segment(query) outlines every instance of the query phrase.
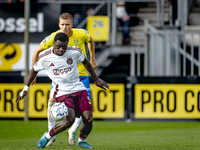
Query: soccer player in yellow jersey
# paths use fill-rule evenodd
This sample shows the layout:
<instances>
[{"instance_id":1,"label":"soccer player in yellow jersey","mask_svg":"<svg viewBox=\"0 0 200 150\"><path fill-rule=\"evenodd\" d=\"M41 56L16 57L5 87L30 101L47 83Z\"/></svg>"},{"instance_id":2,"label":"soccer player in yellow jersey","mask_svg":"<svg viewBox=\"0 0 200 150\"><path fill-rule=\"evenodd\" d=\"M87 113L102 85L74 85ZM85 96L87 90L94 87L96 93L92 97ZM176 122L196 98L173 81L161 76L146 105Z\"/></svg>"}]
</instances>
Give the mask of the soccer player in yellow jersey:
<instances>
[{"instance_id":1,"label":"soccer player in yellow jersey","mask_svg":"<svg viewBox=\"0 0 200 150\"><path fill-rule=\"evenodd\" d=\"M95 58L95 47L94 42L92 38L87 32L86 30L82 29L78 29L72 28L73 26L73 17L68 13L64 13L60 15L59 20L59 24L58 24L60 29L55 32L52 33L43 40L40 44L35 50L33 54L32 61L32 67L33 67L37 60L40 52L53 46L54 37L58 32L62 32L67 34L69 38L69 42L68 45L71 46L77 46L87 58L86 54L85 43L88 43L88 46L90 54L90 62L92 65L93 69L96 69L97 66ZM79 76L84 85L89 96L89 98L91 98L91 94L88 74L85 68L82 64L78 64L79 74ZM76 132L79 126L80 126L82 122L82 118L80 115L79 119L77 116L74 123L68 131L69 137L68 141L69 145L75 145L75 138ZM55 121L51 116L49 112L52 105L55 103L55 99L50 97L48 104L48 127L50 131L54 126L55 125ZM51 146L54 141L55 141L55 137L49 141L46 146ZM36 79L34 79L33 83L36 83ZM53 86L53 85L54 84L50 85Z\"/></svg>"}]
</instances>

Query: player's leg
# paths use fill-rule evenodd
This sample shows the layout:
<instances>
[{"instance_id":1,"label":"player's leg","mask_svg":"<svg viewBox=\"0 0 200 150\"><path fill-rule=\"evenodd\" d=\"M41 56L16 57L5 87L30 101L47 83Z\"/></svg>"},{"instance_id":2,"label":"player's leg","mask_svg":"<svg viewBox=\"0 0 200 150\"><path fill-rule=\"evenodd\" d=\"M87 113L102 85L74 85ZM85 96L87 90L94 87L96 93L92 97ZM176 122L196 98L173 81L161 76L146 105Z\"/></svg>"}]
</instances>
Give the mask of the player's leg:
<instances>
[{"instance_id":1,"label":"player's leg","mask_svg":"<svg viewBox=\"0 0 200 150\"><path fill-rule=\"evenodd\" d=\"M72 108L68 108L68 114L66 118L66 119L63 120L56 123L56 125L52 128L54 129L50 130L50 132L53 131L55 132L55 135L61 132L66 130L68 128L74 123L75 117L75 112ZM54 134L51 134L51 136L54 136Z\"/></svg>"},{"instance_id":2,"label":"player's leg","mask_svg":"<svg viewBox=\"0 0 200 150\"><path fill-rule=\"evenodd\" d=\"M90 100L86 91L84 91L86 90L82 91L80 95L79 94L80 98L77 103L81 105L77 106L79 107L83 120L83 122L80 129L80 133L78 141L78 145L83 148L92 148L92 146L91 146L85 141L87 137L90 133L92 129L93 119L93 111L92 106Z\"/></svg>"},{"instance_id":3,"label":"player's leg","mask_svg":"<svg viewBox=\"0 0 200 150\"><path fill-rule=\"evenodd\" d=\"M75 137L77 130L81 124L82 122L82 116L78 117L76 117L75 121L71 127L68 131L68 135L69 135L68 141L69 145L73 146L74 144L75 146Z\"/></svg>"},{"instance_id":4,"label":"player's leg","mask_svg":"<svg viewBox=\"0 0 200 150\"><path fill-rule=\"evenodd\" d=\"M75 119L75 112L72 108L68 108L68 115L64 120L57 122L55 126L48 132L45 132L38 142L37 144L37 148L44 148L46 145L50 140L50 139L59 133L66 130L68 128L72 125Z\"/></svg>"},{"instance_id":5,"label":"player's leg","mask_svg":"<svg viewBox=\"0 0 200 150\"><path fill-rule=\"evenodd\" d=\"M48 127L49 131L55 126L55 122L57 122L51 117L50 112L51 108L56 101L54 98L50 98L48 102Z\"/></svg>"},{"instance_id":6,"label":"player's leg","mask_svg":"<svg viewBox=\"0 0 200 150\"><path fill-rule=\"evenodd\" d=\"M82 118L80 115L79 119L77 116L75 120L75 121L71 127L68 131L69 137L68 141L69 145L73 146L74 144L75 146L75 138L77 130L81 124L82 122ZM88 94L88 95L91 100L91 95L90 86L89 77L87 76L80 76L80 78L84 85Z\"/></svg>"},{"instance_id":7,"label":"player's leg","mask_svg":"<svg viewBox=\"0 0 200 150\"><path fill-rule=\"evenodd\" d=\"M48 102L48 131L50 131L55 125L56 121L51 117L50 113L51 107L56 101L54 98L50 98ZM56 137L54 137L56 136L52 137L50 141L48 142L46 146L51 146L53 142L54 142Z\"/></svg>"},{"instance_id":8,"label":"player's leg","mask_svg":"<svg viewBox=\"0 0 200 150\"><path fill-rule=\"evenodd\" d=\"M74 144L75 146L75 137L77 130L81 124L82 122L82 117L80 116L81 117L76 117L75 121L71 127L68 131L68 135L69 135L68 141L69 145L73 146ZM80 78L84 85L88 94L88 95L91 100L91 93L90 88L89 77L87 76L80 76Z\"/></svg>"},{"instance_id":9,"label":"player's leg","mask_svg":"<svg viewBox=\"0 0 200 150\"><path fill-rule=\"evenodd\" d=\"M92 111L84 111L82 114L83 122L82 126L81 124L79 139L78 140L78 145L83 148L92 148L92 146L91 146L85 141L88 136L90 133L92 129L93 121L93 116Z\"/></svg>"},{"instance_id":10,"label":"player's leg","mask_svg":"<svg viewBox=\"0 0 200 150\"><path fill-rule=\"evenodd\" d=\"M48 113L47 117L48 115L48 131L50 131L55 125L56 121L51 117L50 112L51 108L56 101L53 97L52 99L53 96L51 94L53 93L50 93L50 97L48 103L48 107L47 112L48 110L47 115ZM55 140L56 139L55 135L54 138L53 136L49 142L48 142L46 146L51 146ZM50 89L51 91L53 87L53 83L52 82Z\"/></svg>"}]
</instances>

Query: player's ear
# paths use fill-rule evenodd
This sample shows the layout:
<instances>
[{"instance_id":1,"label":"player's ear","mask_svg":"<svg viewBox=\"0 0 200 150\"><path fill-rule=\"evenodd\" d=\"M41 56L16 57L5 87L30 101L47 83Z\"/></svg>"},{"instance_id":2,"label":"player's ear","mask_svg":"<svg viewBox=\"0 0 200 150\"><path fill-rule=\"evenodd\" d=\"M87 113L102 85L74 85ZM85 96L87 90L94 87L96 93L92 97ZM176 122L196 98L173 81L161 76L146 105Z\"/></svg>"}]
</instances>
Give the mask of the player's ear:
<instances>
[{"instance_id":1,"label":"player's ear","mask_svg":"<svg viewBox=\"0 0 200 150\"><path fill-rule=\"evenodd\" d=\"M71 26L72 28L74 24L72 22Z\"/></svg>"}]
</instances>

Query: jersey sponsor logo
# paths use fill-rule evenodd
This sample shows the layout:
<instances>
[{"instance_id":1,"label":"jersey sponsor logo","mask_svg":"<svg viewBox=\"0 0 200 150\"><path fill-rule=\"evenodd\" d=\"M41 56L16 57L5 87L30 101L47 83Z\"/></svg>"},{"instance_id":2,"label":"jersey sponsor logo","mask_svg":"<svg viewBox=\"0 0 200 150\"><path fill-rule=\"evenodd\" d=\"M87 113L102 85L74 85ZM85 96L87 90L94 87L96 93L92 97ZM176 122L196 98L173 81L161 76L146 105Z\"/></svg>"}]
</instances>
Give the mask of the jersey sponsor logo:
<instances>
[{"instance_id":1,"label":"jersey sponsor logo","mask_svg":"<svg viewBox=\"0 0 200 150\"><path fill-rule=\"evenodd\" d=\"M56 75L61 75L66 74L71 71L71 68L67 68L63 69L53 69L53 74Z\"/></svg>"},{"instance_id":2,"label":"jersey sponsor logo","mask_svg":"<svg viewBox=\"0 0 200 150\"><path fill-rule=\"evenodd\" d=\"M50 65L51 66L55 66L52 62Z\"/></svg>"},{"instance_id":3,"label":"jersey sponsor logo","mask_svg":"<svg viewBox=\"0 0 200 150\"><path fill-rule=\"evenodd\" d=\"M73 63L73 59L72 58L68 58L67 61L66 61L68 65L71 65Z\"/></svg>"}]
</instances>

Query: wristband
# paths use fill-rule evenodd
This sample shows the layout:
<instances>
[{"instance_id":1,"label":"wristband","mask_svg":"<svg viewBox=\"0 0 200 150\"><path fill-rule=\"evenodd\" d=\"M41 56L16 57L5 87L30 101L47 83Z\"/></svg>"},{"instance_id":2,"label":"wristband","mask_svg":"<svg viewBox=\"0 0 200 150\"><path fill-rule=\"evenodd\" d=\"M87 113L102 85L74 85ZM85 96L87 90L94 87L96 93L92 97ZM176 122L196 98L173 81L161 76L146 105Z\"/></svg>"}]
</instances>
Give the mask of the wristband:
<instances>
[{"instance_id":1,"label":"wristband","mask_svg":"<svg viewBox=\"0 0 200 150\"><path fill-rule=\"evenodd\" d=\"M24 90L28 91L28 87L29 88L26 84L23 89Z\"/></svg>"},{"instance_id":2,"label":"wristband","mask_svg":"<svg viewBox=\"0 0 200 150\"><path fill-rule=\"evenodd\" d=\"M24 90L25 91L29 91L28 90L29 87L26 85L25 85L21 93L20 94L21 98L23 95Z\"/></svg>"}]
</instances>

